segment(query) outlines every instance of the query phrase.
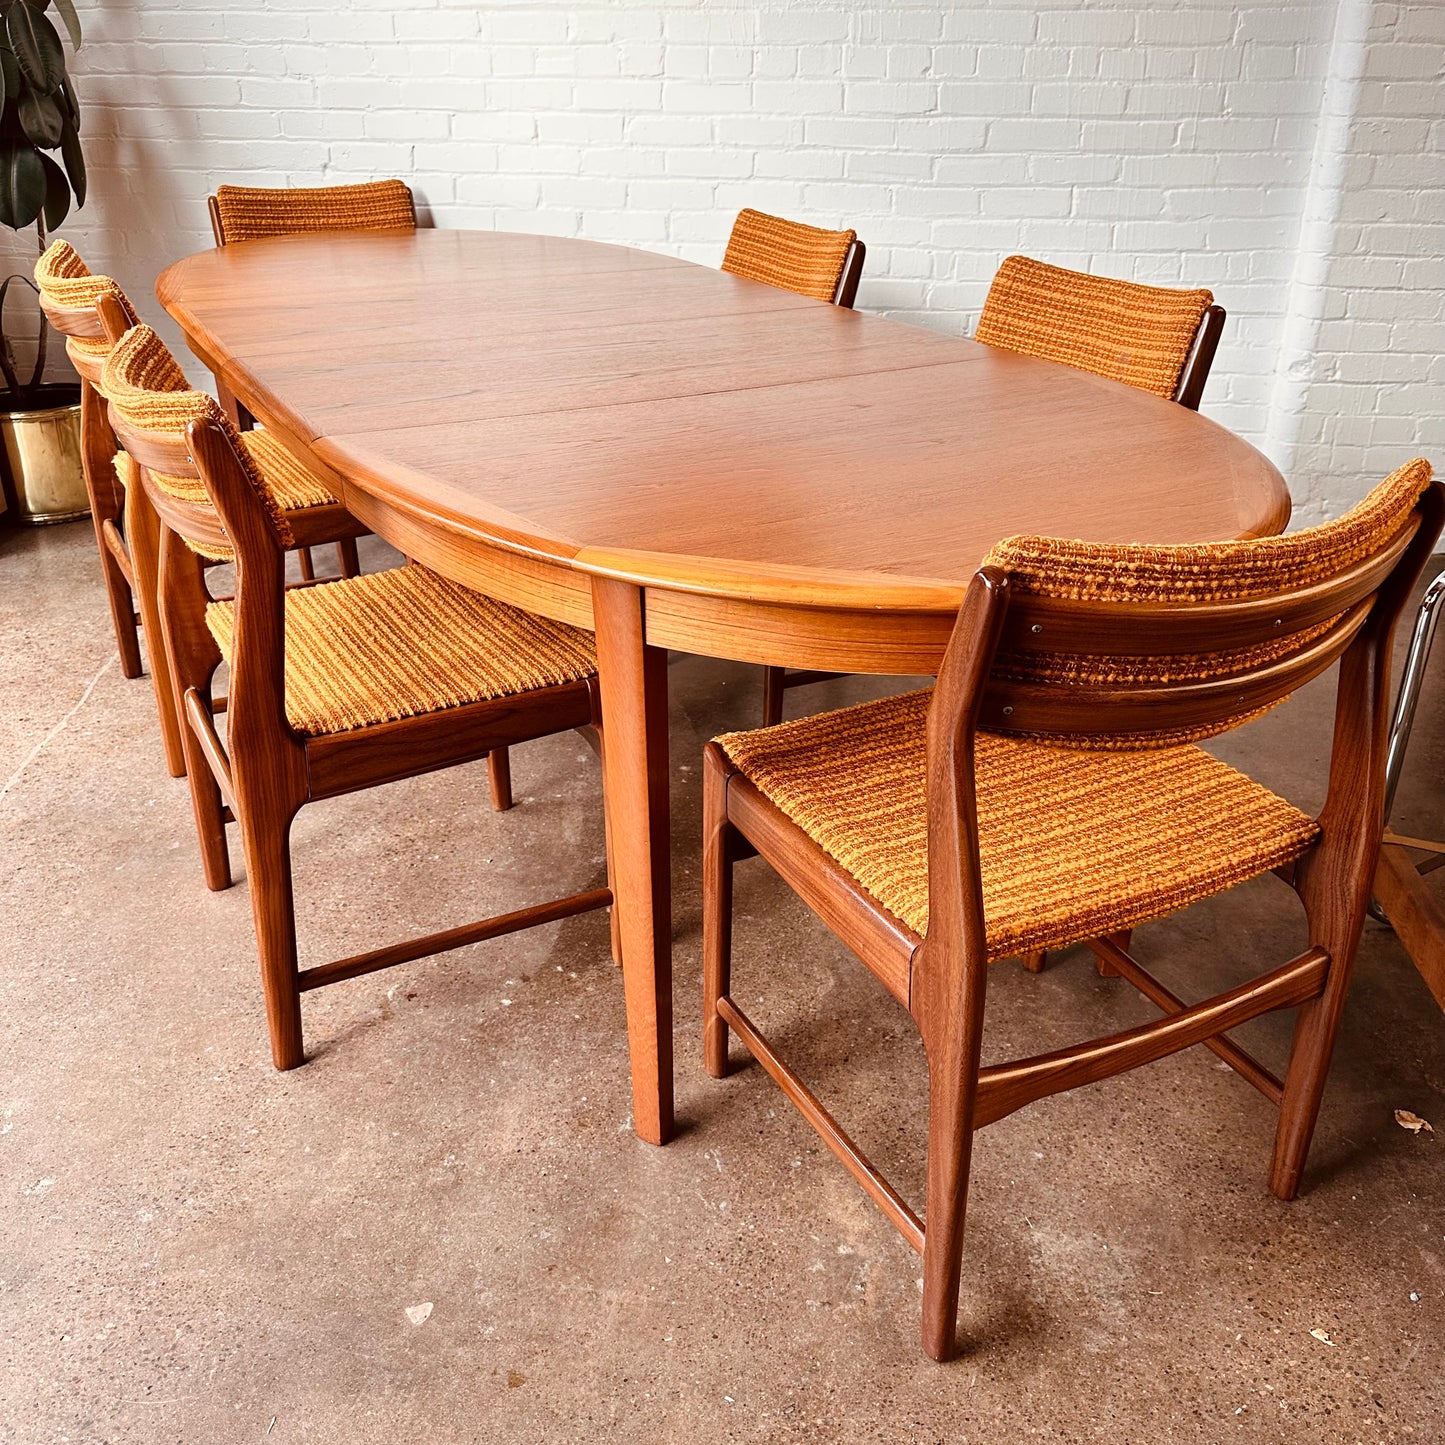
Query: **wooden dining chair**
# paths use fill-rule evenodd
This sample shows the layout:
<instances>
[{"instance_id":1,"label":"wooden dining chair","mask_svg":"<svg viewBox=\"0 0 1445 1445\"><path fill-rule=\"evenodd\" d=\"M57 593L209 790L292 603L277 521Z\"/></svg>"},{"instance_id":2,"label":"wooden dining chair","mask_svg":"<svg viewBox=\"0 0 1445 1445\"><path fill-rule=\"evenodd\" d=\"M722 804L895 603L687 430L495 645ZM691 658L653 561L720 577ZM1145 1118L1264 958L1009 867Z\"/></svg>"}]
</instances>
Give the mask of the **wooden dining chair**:
<instances>
[{"instance_id":1,"label":"wooden dining chair","mask_svg":"<svg viewBox=\"0 0 1445 1445\"><path fill-rule=\"evenodd\" d=\"M1094 276L1015 255L1005 259L995 276L975 332L975 341L1053 361L1129 384L1197 411L1219 342L1226 314L1207 289L1174 289ZM1044 951L1027 951L1022 962L1030 972L1042 972L1047 962ZM1108 976L1111 965L1100 959L1100 972Z\"/></svg>"},{"instance_id":2,"label":"wooden dining chair","mask_svg":"<svg viewBox=\"0 0 1445 1445\"><path fill-rule=\"evenodd\" d=\"M215 245L295 235L342 231L410 231L417 227L412 190L401 180L390 179L373 182L329 187L263 188L222 184L206 199ZM220 376L215 378L217 393L223 406L242 430L249 430L255 421ZM337 547L342 573L349 577L358 571L354 540L347 548ZM314 575L314 564L309 549L300 550L302 576L309 581Z\"/></svg>"},{"instance_id":3,"label":"wooden dining chair","mask_svg":"<svg viewBox=\"0 0 1445 1445\"><path fill-rule=\"evenodd\" d=\"M93 275L65 241L56 241L40 256L34 271L42 308L50 324L65 337L65 349L80 377L82 467L112 623L124 677L134 680L143 674L138 631L146 622L137 588L134 564L125 531L125 497L113 464L117 449L93 390L100 366L109 348L95 310L98 297L109 292L132 325L139 319L119 286L109 276ZM152 659L152 677L160 690L156 668L164 669L164 659Z\"/></svg>"},{"instance_id":4,"label":"wooden dining chair","mask_svg":"<svg viewBox=\"0 0 1445 1445\"><path fill-rule=\"evenodd\" d=\"M1382 828L1390 646L1398 615L1441 529L1445 493L1421 460L1400 468L1344 519L1289 536L1190 547L1108 546L1024 536L999 545L969 586L935 688L713 741L705 752L704 884L705 1064L713 1076L725 1075L732 1028L923 1259L923 1346L937 1360L954 1353L964 1221L973 1133L1028 1104L1203 1043L1280 1108L1268 1185L1281 1200L1294 1198L1301 1181L1367 903ZM730 978L733 863L759 852L913 1016L925 1046L929 1084L926 1214L921 1220L742 1010ZM1273 970L1199 1003L1186 1003L1137 963L1120 933L1273 869L1292 885L1304 907L1307 948ZM983 1065L980 1057L989 961L1085 939L1163 1012L1162 1020L1020 1060ZM1326 803L1315 819L1193 744L1270 709L1337 661L1340 667ZM1282 1081L1228 1038L1228 1030L1266 1011L1297 1007L1291 1056Z\"/></svg>"},{"instance_id":5,"label":"wooden dining chair","mask_svg":"<svg viewBox=\"0 0 1445 1445\"><path fill-rule=\"evenodd\" d=\"M591 635L475 594L413 565L288 591L284 584L285 552L294 541L289 514L277 505L240 433L212 398L191 389L165 346L147 326L129 329L105 361L101 381L113 426L161 520L161 616L174 682L181 698L190 787L206 881L215 890L231 883L225 823L239 822L247 865L273 1061L282 1070L304 1062L300 998L308 990L610 904L611 892L600 888L302 970L298 967L289 834L293 817L306 803L480 759L500 747L564 731L600 727ZM235 562L235 598L214 601L205 593L201 556ZM223 659L231 671L223 742L211 693L213 674Z\"/></svg>"},{"instance_id":6,"label":"wooden dining chair","mask_svg":"<svg viewBox=\"0 0 1445 1445\"><path fill-rule=\"evenodd\" d=\"M359 184L308 188L260 188L222 184L207 198L215 245L291 235L320 232L410 230L416 227L415 203L410 187L397 178Z\"/></svg>"},{"instance_id":7,"label":"wooden dining chair","mask_svg":"<svg viewBox=\"0 0 1445 1445\"><path fill-rule=\"evenodd\" d=\"M828 231L746 208L736 218L721 266L724 271L850 309L854 304L867 249L854 230ZM764 673L764 723L780 722L786 690L835 678L842 674L813 670L789 670L779 666L767 666Z\"/></svg>"},{"instance_id":8,"label":"wooden dining chair","mask_svg":"<svg viewBox=\"0 0 1445 1445\"><path fill-rule=\"evenodd\" d=\"M847 308L853 306L867 250L853 229L838 231L823 229L749 209L741 210L735 220L720 268L726 272Z\"/></svg>"},{"instance_id":9,"label":"wooden dining chair","mask_svg":"<svg viewBox=\"0 0 1445 1445\"><path fill-rule=\"evenodd\" d=\"M1005 259L993 280L974 335L975 341L1052 361L1120 381L1197 410L1217 348L1226 315L1208 290L1166 288L1076 272L1017 255Z\"/></svg>"},{"instance_id":10,"label":"wooden dining chair","mask_svg":"<svg viewBox=\"0 0 1445 1445\"><path fill-rule=\"evenodd\" d=\"M34 272L46 318L66 339L66 351L80 376L82 466L91 503L106 590L125 676L141 675L137 622L143 628L167 766L172 776L184 776L185 764L178 710L160 631L158 607L159 527L143 489L133 484L131 460L119 448L97 388L113 340L138 321L136 310L117 283L108 276L92 273L69 242L59 238L41 255ZM268 432L248 433L243 443L274 503L288 518L288 531L299 547L336 540L353 546L364 529L336 500L323 481Z\"/></svg>"}]
</instances>

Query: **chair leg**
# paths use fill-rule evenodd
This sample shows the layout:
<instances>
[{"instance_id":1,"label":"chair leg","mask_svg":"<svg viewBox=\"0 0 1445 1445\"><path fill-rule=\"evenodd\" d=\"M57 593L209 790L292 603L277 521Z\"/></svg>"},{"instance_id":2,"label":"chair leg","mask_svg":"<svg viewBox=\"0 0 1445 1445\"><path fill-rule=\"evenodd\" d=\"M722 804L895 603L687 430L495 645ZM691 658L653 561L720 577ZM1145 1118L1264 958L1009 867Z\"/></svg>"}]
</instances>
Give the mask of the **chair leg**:
<instances>
[{"instance_id":1,"label":"chair leg","mask_svg":"<svg viewBox=\"0 0 1445 1445\"><path fill-rule=\"evenodd\" d=\"M315 579L313 558L309 547L302 547L297 549L297 553L302 581L310 582Z\"/></svg>"},{"instance_id":2,"label":"chair leg","mask_svg":"<svg viewBox=\"0 0 1445 1445\"><path fill-rule=\"evenodd\" d=\"M704 1063L709 1074L717 1079L727 1076L729 1028L717 1009L718 1000L730 990L731 943L733 915L733 840L735 833L726 816L727 770L711 746L704 759L703 944L704 1000Z\"/></svg>"},{"instance_id":3,"label":"chair leg","mask_svg":"<svg viewBox=\"0 0 1445 1445\"><path fill-rule=\"evenodd\" d=\"M122 675L128 679L138 679L143 672L136 615L136 601L118 561L106 543L101 520L97 516L94 520L103 580L121 664Z\"/></svg>"},{"instance_id":4,"label":"chair leg","mask_svg":"<svg viewBox=\"0 0 1445 1445\"><path fill-rule=\"evenodd\" d=\"M246 408L240 403L231 390L217 375L214 382L219 405L240 431L251 430L254 426L254 419Z\"/></svg>"},{"instance_id":5,"label":"chair leg","mask_svg":"<svg viewBox=\"0 0 1445 1445\"><path fill-rule=\"evenodd\" d=\"M606 853L606 866L608 886L614 898L609 908L609 937L611 957L614 965L620 969L622 965L622 938L618 891L614 870L614 846L612 832L611 810L604 806L604 842ZM599 761L605 776L605 763L603 759L605 748L605 737L599 728L597 735L599 740Z\"/></svg>"},{"instance_id":6,"label":"chair leg","mask_svg":"<svg viewBox=\"0 0 1445 1445\"><path fill-rule=\"evenodd\" d=\"M243 821L243 835L272 1058L277 1070L290 1070L304 1062L292 876L289 834L296 807L281 800L257 798Z\"/></svg>"},{"instance_id":7,"label":"chair leg","mask_svg":"<svg viewBox=\"0 0 1445 1445\"><path fill-rule=\"evenodd\" d=\"M785 688L785 671L782 667L767 666L764 673L764 699L763 704L764 726L772 726L782 722Z\"/></svg>"},{"instance_id":8,"label":"chair leg","mask_svg":"<svg viewBox=\"0 0 1445 1445\"><path fill-rule=\"evenodd\" d=\"M955 1353L963 1241L974 1129L973 1122L980 1064L988 965L980 944L977 958L943 946L940 956L932 957L912 1006L925 1046L929 1077L929 1121L923 1266L922 1345L933 1360L946 1361ZM945 982L929 986L930 975Z\"/></svg>"},{"instance_id":9,"label":"chair leg","mask_svg":"<svg viewBox=\"0 0 1445 1445\"><path fill-rule=\"evenodd\" d=\"M335 543L341 576L345 578L352 578L361 574L356 538L346 538Z\"/></svg>"},{"instance_id":10,"label":"chair leg","mask_svg":"<svg viewBox=\"0 0 1445 1445\"><path fill-rule=\"evenodd\" d=\"M975 1045L971 1064L951 1058L952 1049L929 1061L929 1130L927 1176L927 1208L923 1263L922 1344L929 1357L941 1363L955 1354L964 1232L973 1136L971 1117L978 1070L978 1053Z\"/></svg>"},{"instance_id":11,"label":"chair leg","mask_svg":"<svg viewBox=\"0 0 1445 1445\"><path fill-rule=\"evenodd\" d=\"M1298 1192L1317 1119L1349 985L1360 929L1356 926L1352 936L1319 939L1320 945L1330 950L1331 962L1323 993L1301 1005L1296 1020L1269 1177L1269 1190L1282 1200L1293 1200Z\"/></svg>"},{"instance_id":12,"label":"chair leg","mask_svg":"<svg viewBox=\"0 0 1445 1445\"><path fill-rule=\"evenodd\" d=\"M144 631L166 766L172 778L186 775L188 764L183 725L161 618L160 545L161 524L150 499L139 482L132 485L126 506L127 545L136 582L136 601Z\"/></svg>"},{"instance_id":13,"label":"chair leg","mask_svg":"<svg viewBox=\"0 0 1445 1445\"><path fill-rule=\"evenodd\" d=\"M169 529L162 530L159 553L160 623L156 636L148 640L153 653L162 649L167 660L175 714L184 721L184 694L194 691L209 710L211 682L221 656L205 624L206 591L201 560ZM220 792L195 732L188 723L181 730L193 810L206 885L215 892L230 887L231 878Z\"/></svg>"},{"instance_id":14,"label":"chair leg","mask_svg":"<svg viewBox=\"0 0 1445 1445\"><path fill-rule=\"evenodd\" d=\"M232 877L223 811L223 798L194 729L187 724L184 736L186 771L206 887L212 891L224 891L232 885ZM193 689L209 709L209 690Z\"/></svg>"},{"instance_id":15,"label":"chair leg","mask_svg":"<svg viewBox=\"0 0 1445 1445\"><path fill-rule=\"evenodd\" d=\"M123 674L128 679L138 678L143 672L137 629L135 601L122 565L107 543L107 527L123 532L125 502L124 491L113 467L118 446L106 418L105 403L89 382L81 382L81 436L82 464L104 583Z\"/></svg>"},{"instance_id":16,"label":"chair leg","mask_svg":"<svg viewBox=\"0 0 1445 1445\"><path fill-rule=\"evenodd\" d=\"M1043 972L1047 963L1047 952L1042 951L1027 952L1020 956L1024 969L1031 973L1037 974Z\"/></svg>"},{"instance_id":17,"label":"chair leg","mask_svg":"<svg viewBox=\"0 0 1445 1445\"><path fill-rule=\"evenodd\" d=\"M509 750L505 747L492 750L487 756L491 800L494 810L500 812L510 810L513 805Z\"/></svg>"}]
</instances>

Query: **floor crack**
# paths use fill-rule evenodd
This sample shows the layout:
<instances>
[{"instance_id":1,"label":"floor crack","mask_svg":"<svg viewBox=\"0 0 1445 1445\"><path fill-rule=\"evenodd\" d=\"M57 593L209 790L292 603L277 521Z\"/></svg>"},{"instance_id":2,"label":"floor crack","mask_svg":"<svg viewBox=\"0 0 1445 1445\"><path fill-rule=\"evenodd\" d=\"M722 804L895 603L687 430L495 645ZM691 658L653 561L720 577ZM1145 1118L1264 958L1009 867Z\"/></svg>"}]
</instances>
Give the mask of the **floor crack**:
<instances>
[{"instance_id":1,"label":"floor crack","mask_svg":"<svg viewBox=\"0 0 1445 1445\"><path fill-rule=\"evenodd\" d=\"M0 799L8 794L29 767L55 738L67 727L70 722L85 705L101 679L117 662L117 655L112 653L88 682L76 703L29 752L0 788Z\"/></svg>"}]
</instances>

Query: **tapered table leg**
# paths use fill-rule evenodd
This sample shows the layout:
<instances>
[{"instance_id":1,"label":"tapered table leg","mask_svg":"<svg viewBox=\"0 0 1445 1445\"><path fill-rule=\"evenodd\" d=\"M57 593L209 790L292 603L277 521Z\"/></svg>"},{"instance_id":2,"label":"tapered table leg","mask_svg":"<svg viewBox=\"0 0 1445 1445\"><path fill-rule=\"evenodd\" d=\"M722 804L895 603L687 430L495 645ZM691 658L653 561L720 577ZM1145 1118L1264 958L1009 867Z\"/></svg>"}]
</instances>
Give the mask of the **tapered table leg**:
<instances>
[{"instance_id":1,"label":"tapered table leg","mask_svg":"<svg viewBox=\"0 0 1445 1445\"><path fill-rule=\"evenodd\" d=\"M665 1144L674 1132L668 727L666 652L645 643L642 590L628 583L594 577L592 585L604 739L604 785L621 942L636 1134L649 1143Z\"/></svg>"}]
</instances>

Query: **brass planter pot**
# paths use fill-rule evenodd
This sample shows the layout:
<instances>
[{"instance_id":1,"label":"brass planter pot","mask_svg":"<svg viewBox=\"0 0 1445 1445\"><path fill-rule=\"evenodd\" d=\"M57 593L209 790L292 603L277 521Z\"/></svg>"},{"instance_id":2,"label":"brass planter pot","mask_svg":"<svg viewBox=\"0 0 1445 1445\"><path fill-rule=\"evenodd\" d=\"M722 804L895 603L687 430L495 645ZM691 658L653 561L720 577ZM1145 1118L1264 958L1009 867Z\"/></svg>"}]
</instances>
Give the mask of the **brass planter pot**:
<instances>
[{"instance_id":1,"label":"brass planter pot","mask_svg":"<svg viewBox=\"0 0 1445 1445\"><path fill-rule=\"evenodd\" d=\"M3 451L7 501L15 510L13 521L31 525L69 521L87 515L90 509L81 456L80 409L77 387L58 384L39 387L34 408L0 411L0 447Z\"/></svg>"}]
</instances>

